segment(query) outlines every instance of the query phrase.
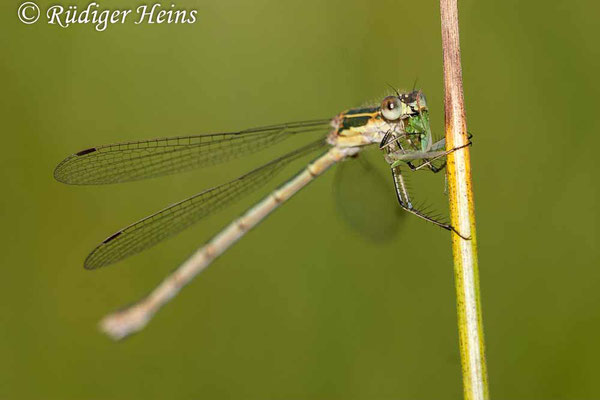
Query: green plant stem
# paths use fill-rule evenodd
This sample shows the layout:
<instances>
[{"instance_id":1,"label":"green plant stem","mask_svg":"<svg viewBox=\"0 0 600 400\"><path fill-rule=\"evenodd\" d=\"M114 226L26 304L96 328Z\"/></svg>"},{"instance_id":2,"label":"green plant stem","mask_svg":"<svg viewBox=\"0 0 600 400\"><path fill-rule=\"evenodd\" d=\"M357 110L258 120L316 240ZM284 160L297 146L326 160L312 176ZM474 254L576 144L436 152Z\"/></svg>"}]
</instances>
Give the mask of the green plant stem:
<instances>
[{"instance_id":1,"label":"green plant stem","mask_svg":"<svg viewBox=\"0 0 600 400\"><path fill-rule=\"evenodd\" d=\"M470 160L470 147L465 147L448 155L447 170L451 223L462 235L471 239L464 239L452 233L452 242L457 300L458 326L463 382L464 400L483 400L489 398L480 295L475 223ZM468 143L464 103L460 54L457 0L440 0L444 69L445 95L445 130L447 150L460 147Z\"/></svg>"}]
</instances>

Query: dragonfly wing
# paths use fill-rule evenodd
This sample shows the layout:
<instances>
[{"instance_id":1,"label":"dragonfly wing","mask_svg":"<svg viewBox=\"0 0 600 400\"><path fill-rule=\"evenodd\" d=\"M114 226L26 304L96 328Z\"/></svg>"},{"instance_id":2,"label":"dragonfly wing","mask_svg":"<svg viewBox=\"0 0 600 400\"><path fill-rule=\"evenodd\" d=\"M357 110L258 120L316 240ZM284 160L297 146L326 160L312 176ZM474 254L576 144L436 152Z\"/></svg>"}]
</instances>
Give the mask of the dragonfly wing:
<instances>
[{"instance_id":1,"label":"dragonfly wing","mask_svg":"<svg viewBox=\"0 0 600 400\"><path fill-rule=\"evenodd\" d=\"M176 234L210 214L230 204L264 185L278 173L285 165L298 158L324 146L326 142L322 139L310 144L274 160L234 180L219 186L204 191L155 213L117 232L106 239L101 243L89 254L84 263L85 269L94 269L114 263L148 248L167 238Z\"/></svg>"},{"instance_id":2,"label":"dragonfly wing","mask_svg":"<svg viewBox=\"0 0 600 400\"><path fill-rule=\"evenodd\" d=\"M140 141L126 142L89 148L67 157L55 168L54 175L57 180L64 183L80 185L117 183L137 180L171 174L199 167L211 165L254 152L279 142L295 134L328 130L329 120L315 120L262 127L235 132L162 138Z\"/></svg>"},{"instance_id":3,"label":"dragonfly wing","mask_svg":"<svg viewBox=\"0 0 600 400\"><path fill-rule=\"evenodd\" d=\"M364 238L376 243L383 243L393 239L402 225L401 221L406 214L399 208L393 198L395 193L393 188L389 183L389 177L383 174L368 157L377 155L380 159L380 154L366 149L360 152L355 159L348 159L338 165L332 187L337 210L344 221Z\"/></svg>"}]
</instances>

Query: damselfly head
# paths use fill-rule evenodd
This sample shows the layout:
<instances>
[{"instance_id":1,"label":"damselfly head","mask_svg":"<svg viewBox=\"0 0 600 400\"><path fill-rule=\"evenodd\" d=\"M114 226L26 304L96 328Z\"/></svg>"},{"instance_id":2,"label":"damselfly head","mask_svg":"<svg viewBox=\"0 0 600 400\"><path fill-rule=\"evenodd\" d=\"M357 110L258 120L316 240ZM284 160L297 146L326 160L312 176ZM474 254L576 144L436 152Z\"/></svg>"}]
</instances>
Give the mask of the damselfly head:
<instances>
[{"instance_id":1,"label":"damselfly head","mask_svg":"<svg viewBox=\"0 0 600 400\"><path fill-rule=\"evenodd\" d=\"M406 93L400 93L396 96L388 96L384 98L381 104L381 113L384 119L390 122L408 118L421 113L427 110L427 105L425 97L420 90Z\"/></svg>"}]
</instances>

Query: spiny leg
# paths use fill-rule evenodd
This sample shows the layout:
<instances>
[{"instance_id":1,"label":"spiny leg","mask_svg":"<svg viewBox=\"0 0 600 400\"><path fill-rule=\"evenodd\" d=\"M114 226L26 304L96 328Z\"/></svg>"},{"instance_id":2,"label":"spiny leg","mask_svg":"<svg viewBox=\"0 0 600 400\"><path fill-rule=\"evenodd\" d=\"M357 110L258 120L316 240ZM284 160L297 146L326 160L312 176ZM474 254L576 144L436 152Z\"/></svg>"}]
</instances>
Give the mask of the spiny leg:
<instances>
[{"instance_id":1,"label":"spiny leg","mask_svg":"<svg viewBox=\"0 0 600 400\"><path fill-rule=\"evenodd\" d=\"M403 176L402 175L399 167L392 168L392 174L394 182L395 189L399 203L400 203L401 207L408 211L413 209L413 207L408 194Z\"/></svg>"},{"instance_id":2,"label":"spiny leg","mask_svg":"<svg viewBox=\"0 0 600 400\"><path fill-rule=\"evenodd\" d=\"M427 221L445 229L453 232L463 239L470 240L462 235L451 225L437 220L427 215L423 212L417 209L412 206L400 168L396 166L397 167L392 168L392 174L396 193L399 204L404 210L413 214Z\"/></svg>"}]
</instances>

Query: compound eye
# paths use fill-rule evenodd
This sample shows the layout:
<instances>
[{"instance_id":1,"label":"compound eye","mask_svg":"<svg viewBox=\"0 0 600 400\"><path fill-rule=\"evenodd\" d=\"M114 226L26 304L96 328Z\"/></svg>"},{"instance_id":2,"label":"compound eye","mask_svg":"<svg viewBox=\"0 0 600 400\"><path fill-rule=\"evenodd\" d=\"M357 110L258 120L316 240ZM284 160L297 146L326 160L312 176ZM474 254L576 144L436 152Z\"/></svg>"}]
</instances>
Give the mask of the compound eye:
<instances>
[{"instance_id":1,"label":"compound eye","mask_svg":"<svg viewBox=\"0 0 600 400\"><path fill-rule=\"evenodd\" d=\"M397 120L401 117L402 111L401 103L398 97L393 96L389 96L384 98L382 102L381 109L382 114L385 119L391 121Z\"/></svg>"}]
</instances>

